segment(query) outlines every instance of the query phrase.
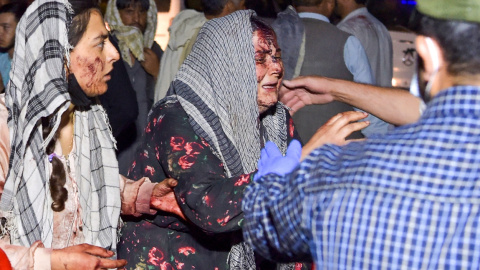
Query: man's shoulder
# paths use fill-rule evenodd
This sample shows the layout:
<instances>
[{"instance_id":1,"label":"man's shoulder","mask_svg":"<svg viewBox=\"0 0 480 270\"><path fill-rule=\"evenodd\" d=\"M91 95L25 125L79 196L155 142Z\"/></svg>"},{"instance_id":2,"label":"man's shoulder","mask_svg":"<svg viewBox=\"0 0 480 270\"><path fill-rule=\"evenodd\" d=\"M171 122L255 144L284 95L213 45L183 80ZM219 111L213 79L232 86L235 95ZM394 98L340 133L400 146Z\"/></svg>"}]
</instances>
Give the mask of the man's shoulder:
<instances>
[{"instance_id":1,"label":"man's shoulder","mask_svg":"<svg viewBox=\"0 0 480 270\"><path fill-rule=\"evenodd\" d=\"M6 62L10 60L7 52L3 53L4 52L0 52L0 61L2 62Z\"/></svg>"},{"instance_id":2,"label":"man's shoulder","mask_svg":"<svg viewBox=\"0 0 480 270\"><path fill-rule=\"evenodd\" d=\"M177 29L179 30L183 29L187 27L193 27L191 28L201 27L207 20L204 14L194 10L188 9L180 12L173 20L170 27L170 31L174 33Z\"/></svg>"},{"instance_id":3,"label":"man's shoulder","mask_svg":"<svg viewBox=\"0 0 480 270\"><path fill-rule=\"evenodd\" d=\"M365 12L358 13L353 16L346 18L339 23L338 23L337 27L345 31L350 33L354 32L358 32L379 31L388 32L387 28L374 16L370 12L365 11Z\"/></svg>"},{"instance_id":4,"label":"man's shoulder","mask_svg":"<svg viewBox=\"0 0 480 270\"><path fill-rule=\"evenodd\" d=\"M306 28L310 28L316 32L319 33L323 33L327 31L327 32L336 34L345 38L347 38L352 35L338 28L334 25L328 22L323 21L321 20L310 18L302 18L302 20Z\"/></svg>"}]
</instances>

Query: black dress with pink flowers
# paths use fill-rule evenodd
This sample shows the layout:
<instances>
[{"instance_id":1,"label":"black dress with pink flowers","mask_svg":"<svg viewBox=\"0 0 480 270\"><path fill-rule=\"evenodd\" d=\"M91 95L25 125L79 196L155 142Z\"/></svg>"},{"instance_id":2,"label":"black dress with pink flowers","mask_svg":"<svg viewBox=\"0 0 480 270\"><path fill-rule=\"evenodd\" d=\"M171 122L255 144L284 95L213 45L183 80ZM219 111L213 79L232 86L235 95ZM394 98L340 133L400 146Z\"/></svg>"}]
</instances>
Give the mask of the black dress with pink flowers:
<instances>
[{"instance_id":1,"label":"black dress with pink flowers","mask_svg":"<svg viewBox=\"0 0 480 270\"><path fill-rule=\"evenodd\" d=\"M221 161L212 152L207 142L195 134L186 114L178 102L159 105L153 108L145 131L143 145L129 172L129 177L136 180L146 176L154 182L159 182L168 177L178 179L178 184L174 191L183 212L189 221L183 221L168 213L160 212L152 216L124 219L125 223L118 247L118 257L129 261L126 269L227 269L227 257L232 245L242 241L241 228L243 217L241 206L244 189L250 182L255 172L231 178L226 178ZM296 136L292 120L288 115L289 141Z\"/></svg>"}]
</instances>

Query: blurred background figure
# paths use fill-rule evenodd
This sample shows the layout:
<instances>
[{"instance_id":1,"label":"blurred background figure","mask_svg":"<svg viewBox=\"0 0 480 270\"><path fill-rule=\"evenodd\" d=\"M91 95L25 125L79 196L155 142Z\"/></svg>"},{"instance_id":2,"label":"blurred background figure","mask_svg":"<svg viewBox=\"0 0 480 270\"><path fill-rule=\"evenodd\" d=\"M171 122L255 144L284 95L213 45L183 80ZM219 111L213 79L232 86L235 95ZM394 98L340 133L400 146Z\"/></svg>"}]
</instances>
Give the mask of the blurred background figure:
<instances>
[{"instance_id":1,"label":"blurred background figure","mask_svg":"<svg viewBox=\"0 0 480 270\"><path fill-rule=\"evenodd\" d=\"M11 62L13 57L15 41L15 32L18 22L26 10L27 4L21 1L4 4L0 6L0 93L4 92L6 86L9 80L9 74L11 67Z\"/></svg>"},{"instance_id":2,"label":"blurred background figure","mask_svg":"<svg viewBox=\"0 0 480 270\"><path fill-rule=\"evenodd\" d=\"M9 0L0 0L0 6L2 6L6 4L12 2Z\"/></svg>"},{"instance_id":3,"label":"blurred background figure","mask_svg":"<svg viewBox=\"0 0 480 270\"><path fill-rule=\"evenodd\" d=\"M180 12L174 19L169 29L170 37L164 56L161 62L161 67L159 75L159 79L155 87L155 102L166 96L167 92L174 77L184 60L190 52L200 29L206 21L211 19L225 16L235 11L245 9L245 0L201 0L203 13L190 9Z\"/></svg>"},{"instance_id":4,"label":"blurred background figure","mask_svg":"<svg viewBox=\"0 0 480 270\"><path fill-rule=\"evenodd\" d=\"M393 55L392 42L390 34L385 26L377 19L373 15L369 13L365 5L368 0L336 0L335 13L342 19L337 25L338 28L353 35L358 38L365 50L375 78L375 85L386 87L390 87L392 82L393 64Z\"/></svg>"},{"instance_id":5,"label":"blurred background figure","mask_svg":"<svg viewBox=\"0 0 480 270\"><path fill-rule=\"evenodd\" d=\"M154 0L111 0L108 2L105 19L110 25L114 39L118 44L120 49L121 57L127 71L130 82L136 94L136 98L138 106L138 115L135 121L116 137L117 141L117 156L119 163L120 173L126 175L128 169L131 165L136 152L138 142L145 127L148 113L153 103L153 93L157 74L158 74L160 62L163 52L160 47L154 40L157 22L157 9ZM112 80L121 80L122 78L112 76ZM128 98L130 97L117 97L115 98Z\"/></svg>"},{"instance_id":6,"label":"blurred background figure","mask_svg":"<svg viewBox=\"0 0 480 270\"><path fill-rule=\"evenodd\" d=\"M295 0L291 6L279 14L273 25L278 37L279 45L282 49L282 54L285 64L285 78L290 79L298 76L317 75L370 84L374 84L374 78L364 48L356 37L341 30L331 24L329 18L332 14L335 6L335 0ZM354 110L352 106L341 102L335 101L327 104L306 106L299 110L294 112L293 119L303 143L307 142L320 127L329 119L339 113ZM364 130L355 133L349 138L362 138L377 133L383 133L387 131L389 125L373 116L369 116L371 125Z\"/></svg>"}]
</instances>

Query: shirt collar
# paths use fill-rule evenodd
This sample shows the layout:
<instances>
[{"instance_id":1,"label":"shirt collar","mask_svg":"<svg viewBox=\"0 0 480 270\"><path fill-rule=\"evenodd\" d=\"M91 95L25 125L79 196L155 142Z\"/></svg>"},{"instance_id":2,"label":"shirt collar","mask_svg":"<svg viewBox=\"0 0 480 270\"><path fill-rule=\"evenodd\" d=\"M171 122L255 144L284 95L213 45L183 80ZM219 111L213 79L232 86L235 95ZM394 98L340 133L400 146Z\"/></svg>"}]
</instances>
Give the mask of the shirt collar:
<instances>
[{"instance_id":1,"label":"shirt collar","mask_svg":"<svg viewBox=\"0 0 480 270\"><path fill-rule=\"evenodd\" d=\"M353 17L360 16L358 15L368 14L368 11L366 7L361 7L363 8L359 8L349 13L345 18L341 20L341 22L345 21Z\"/></svg>"},{"instance_id":2,"label":"shirt collar","mask_svg":"<svg viewBox=\"0 0 480 270\"><path fill-rule=\"evenodd\" d=\"M300 12L298 14L300 18L307 18L321 20L330 23L329 19L325 16L321 14L317 13L307 12Z\"/></svg>"},{"instance_id":3,"label":"shirt collar","mask_svg":"<svg viewBox=\"0 0 480 270\"><path fill-rule=\"evenodd\" d=\"M479 117L480 115L480 87L476 86L454 86L441 91L427 104L426 112L421 116L426 118L433 117L446 117L462 115L464 116Z\"/></svg>"}]
</instances>

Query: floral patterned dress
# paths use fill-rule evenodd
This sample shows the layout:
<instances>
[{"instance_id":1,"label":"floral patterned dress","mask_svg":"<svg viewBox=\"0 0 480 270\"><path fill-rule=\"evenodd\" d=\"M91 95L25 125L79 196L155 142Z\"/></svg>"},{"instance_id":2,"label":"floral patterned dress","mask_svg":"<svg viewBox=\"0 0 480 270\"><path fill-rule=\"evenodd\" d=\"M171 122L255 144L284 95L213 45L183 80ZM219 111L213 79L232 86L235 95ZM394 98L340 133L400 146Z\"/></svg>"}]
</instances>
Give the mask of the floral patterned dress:
<instances>
[{"instance_id":1,"label":"floral patterned dress","mask_svg":"<svg viewBox=\"0 0 480 270\"><path fill-rule=\"evenodd\" d=\"M256 172L230 178L226 177L222 163L214 154L206 141L195 134L187 115L177 101L153 107L145 132L142 147L129 172L129 178L140 179L145 176L150 178L153 182L158 182L167 177L175 178L179 181L174 193L180 206L188 221L183 221L168 213L159 212L155 215L136 219L129 217L125 217L118 249L118 257L128 260L127 269L228 269L227 257L232 245L242 241L241 227L243 220L241 205L244 190ZM298 137L294 129L292 120L287 112L288 130L288 141Z\"/></svg>"}]
</instances>

